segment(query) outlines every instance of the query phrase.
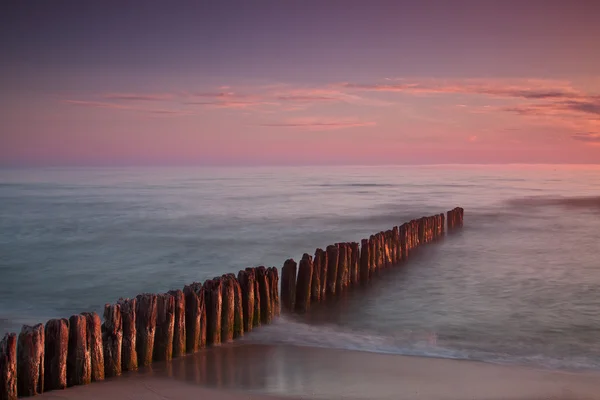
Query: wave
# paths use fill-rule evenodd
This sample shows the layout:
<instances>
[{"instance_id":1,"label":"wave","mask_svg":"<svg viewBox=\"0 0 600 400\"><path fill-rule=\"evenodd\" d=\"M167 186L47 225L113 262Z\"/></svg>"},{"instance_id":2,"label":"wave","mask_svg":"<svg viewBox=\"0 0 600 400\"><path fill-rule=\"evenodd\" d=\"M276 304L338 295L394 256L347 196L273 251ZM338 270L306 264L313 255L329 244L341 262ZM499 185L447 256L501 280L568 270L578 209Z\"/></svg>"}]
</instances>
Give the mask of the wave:
<instances>
[{"instance_id":1,"label":"wave","mask_svg":"<svg viewBox=\"0 0 600 400\"><path fill-rule=\"evenodd\" d=\"M507 201L507 204L512 206L529 207L562 206L560 207L600 210L600 196L571 197L536 196L538 197L527 197L511 199Z\"/></svg>"},{"instance_id":2,"label":"wave","mask_svg":"<svg viewBox=\"0 0 600 400\"><path fill-rule=\"evenodd\" d=\"M521 355L461 348L439 339L434 332L412 332L389 336L382 335L378 333L345 329L335 325L312 325L304 323L292 317L282 316L271 325L262 327L241 339L242 342L264 344L286 345L303 347L326 348L408 356L412 356L477 361L508 365L521 365L556 370L573 371L600 370L600 360L590 357L553 357L542 354L525 354Z\"/></svg>"},{"instance_id":3,"label":"wave","mask_svg":"<svg viewBox=\"0 0 600 400\"><path fill-rule=\"evenodd\" d=\"M306 186L319 187L394 187L399 186L393 184L373 183L323 183L325 184L308 185Z\"/></svg>"}]
</instances>

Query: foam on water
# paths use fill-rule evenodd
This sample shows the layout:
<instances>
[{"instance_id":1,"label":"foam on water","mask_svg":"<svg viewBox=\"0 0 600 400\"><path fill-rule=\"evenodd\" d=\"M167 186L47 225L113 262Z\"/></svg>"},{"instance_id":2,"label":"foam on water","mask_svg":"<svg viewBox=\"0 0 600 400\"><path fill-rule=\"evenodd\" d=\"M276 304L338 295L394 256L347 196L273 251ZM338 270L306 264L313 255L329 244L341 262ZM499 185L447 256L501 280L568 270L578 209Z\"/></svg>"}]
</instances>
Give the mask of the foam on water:
<instances>
[{"instance_id":1,"label":"foam on water","mask_svg":"<svg viewBox=\"0 0 600 400\"><path fill-rule=\"evenodd\" d=\"M521 355L469 349L461 349L451 342L440 340L436 334L431 332L410 332L393 336L384 336L371 332L344 329L335 325L312 325L298 321L297 319L283 316L271 325L262 327L244 337L241 342L260 344L278 344L307 347L340 349L387 354L478 361L509 365L514 364L569 371L600 370L600 362L598 358L581 356L575 357L554 358L543 354Z\"/></svg>"}]
</instances>

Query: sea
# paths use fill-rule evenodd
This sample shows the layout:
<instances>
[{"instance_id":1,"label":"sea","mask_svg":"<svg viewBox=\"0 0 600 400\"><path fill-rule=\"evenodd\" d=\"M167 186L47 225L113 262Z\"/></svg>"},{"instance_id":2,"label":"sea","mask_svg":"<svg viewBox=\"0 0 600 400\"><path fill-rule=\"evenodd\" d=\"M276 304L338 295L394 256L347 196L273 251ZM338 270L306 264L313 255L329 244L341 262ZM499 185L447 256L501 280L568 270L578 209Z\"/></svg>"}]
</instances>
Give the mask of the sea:
<instances>
[{"instance_id":1,"label":"sea","mask_svg":"<svg viewBox=\"0 0 600 400\"><path fill-rule=\"evenodd\" d=\"M459 205L465 209L464 228L417 250L406 262L381 272L367 285L352 289L345 295L314 307L305 315L286 315L244 337L246 343L323 347L383 353L472 360L564 370L600 370L600 165L432 165L426 166L212 167L0 168L0 334L19 331L21 326L88 311L102 312L104 304L146 292L162 292L250 266L282 266L284 261L340 241L356 241L414 218L444 212Z\"/></svg>"}]
</instances>

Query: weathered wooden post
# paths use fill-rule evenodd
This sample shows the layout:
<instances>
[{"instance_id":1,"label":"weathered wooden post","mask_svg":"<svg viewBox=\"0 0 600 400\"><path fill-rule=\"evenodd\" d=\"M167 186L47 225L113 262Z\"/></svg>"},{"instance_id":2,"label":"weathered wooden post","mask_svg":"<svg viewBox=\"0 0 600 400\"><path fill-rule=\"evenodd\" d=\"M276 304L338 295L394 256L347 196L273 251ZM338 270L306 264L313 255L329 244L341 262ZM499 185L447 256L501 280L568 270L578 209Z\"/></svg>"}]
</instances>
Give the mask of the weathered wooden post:
<instances>
[{"instance_id":1,"label":"weathered wooden post","mask_svg":"<svg viewBox=\"0 0 600 400\"><path fill-rule=\"evenodd\" d=\"M206 295L205 288L202 284L196 282L185 286L183 291L185 307L185 323L186 353L194 353L206 346L207 328Z\"/></svg>"},{"instance_id":2,"label":"weathered wooden post","mask_svg":"<svg viewBox=\"0 0 600 400\"><path fill-rule=\"evenodd\" d=\"M267 275L269 279L270 289L272 307L272 315L276 316L280 315L280 310L279 287L279 279L278 272L276 267L267 268Z\"/></svg>"},{"instance_id":3,"label":"weathered wooden post","mask_svg":"<svg viewBox=\"0 0 600 400\"><path fill-rule=\"evenodd\" d=\"M382 233L380 232L376 234L376 255L377 259L376 261L377 269L380 270L384 267L383 255L384 251L383 246L383 242Z\"/></svg>"},{"instance_id":4,"label":"weathered wooden post","mask_svg":"<svg viewBox=\"0 0 600 400\"><path fill-rule=\"evenodd\" d=\"M36 395L42 393L44 389L44 351L45 341L44 328L42 324L38 324L34 326L23 325L18 338L17 353L17 389L19 397L24 397Z\"/></svg>"},{"instance_id":5,"label":"weathered wooden post","mask_svg":"<svg viewBox=\"0 0 600 400\"><path fill-rule=\"evenodd\" d=\"M119 304L112 305L110 304L106 304L104 310L104 322L102 326L102 339L104 356L105 374L106 377L120 376L122 369L122 363L121 354L123 334L121 308Z\"/></svg>"},{"instance_id":6,"label":"weathered wooden post","mask_svg":"<svg viewBox=\"0 0 600 400\"><path fill-rule=\"evenodd\" d=\"M186 322L185 324L186 312L185 307L186 307L184 291L178 290L172 290L168 292L173 298L174 304L174 319L173 338L172 357L179 357L185 355L186 351Z\"/></svg>"},{"instance_id":7,"label":"weathered wooden post","mask_svg":"<svg viewBox=\"0 0 600 400\"><path fill-rule=\"evenodd\" d=\"M157 315L157 297L155 294L146 293L136 296L136 328L137 334L136 343L136 347L138 359L138 364L142 366L147 366L151 364L153 355Z\"/></svg>"},{"instance_id":8,"label":"weathered wooden post","mask_svg":"<svg viewBox=\"0 0 600 400\"><path fill-rule=\"evenodd\" d=\"M215 278L204 282L207 326L206 334L207 338L207 343L213 345L221 345L221 339L222 307L223 303L222 294L222 283L220 278Z\"/></svg>"},{"instance_id":9,"label":"weathered wooden post","mask_svg":"<svg viewBox=\"0 0 600 400\"><path fill-rule=\"evenodd\" d=\"M136 348L137 329L136 328L136 299L122 299L122 298L117 301L121 311L123 336L122 334L122 349L121 353L122 367L122 371L130 371L138 369L138 360Z\"/></svg>"},{"instance_id":10,"label":"weathered wooden post","mask_svg":"<svg viewBox=\"0 0 600 400\"><path fill-rule=\"evenodd\" d=\"M352 255L352 244L348 242L345 243L347 265L344 274L344 288L346 289L350 286L351 276L351 271L352 265L351 267Z\"/></svg>"},{"instance_id":11,"label":"weathered wooden post","mask_svg":"<svg viewBox=\"0 0 600 400\"><path fill-rule=\"evenodd\" d=\"M393 231L393 262L394 264L398 264L401 260L400 238L399 228L398 226L394 226Z\"/></svg>"},{"instance_id":12,"label":"weathered wooden post","mask_svg":"<svg viewBox=\"0 0 600 400\"><path fill-rule=\"evenodd\" d=\"M388 229L386 232L385 239L385 263L387 267L391 267L394 263L394 251L392 239L393 237L393 231Z\"/></svg>"},{"instance_id":13,"label":"weathered wooden post","mask_svg":"<svg viewBox=\"0 0 600 400\"><path fill-rule=\"evenodd\" d=\"M319 249L317 250L321 250L320 261L320 301L324 301L326 299L327 289L328 265L328 255L326 250Z\"/></svg>"},{"instance_id":14,"label":"weathered wooden post","mask_svg":"<svg viewBox=\"0 0 600 400\"><path fill-rule=\"evenodd\" d=\"M333 245L328 245L326 249L327 255L327 276L326 280L327 290L327 295L336 295L337 280L338 270L339 254L339 250L337 246Z\"/></svg>"},{"instance_id":15,"label":"weathered wooden post","mask_svg":"<svg viewBox=\"0 0 600 400\"><path fill-rule=\"evenodd\" d=\"M336 289L336 293L342 293L346 288L346 280L348 269L348 258L347 243L337 243L336 245L338 248L339 253L338 260L337 274Z\"/></svg>"},{"instance_id":16,"label":"weathered wooden post","mask_svg":"<svg viewBox=\"0 0 600 400\"><path fill-rule=\"evenodd\" d=\"M386 236L386 232L381 232L379 233L380 241L380 264L381 268L383 268L387 267L387 253Z\"/></svg>"},{"instance_id":17,"label":"weathered wooden post","mask_svg":"<svg viewBox=\"0 0 600 400\"><path fill-rule=\"evenodd\" d=\"M254 290L255 284L255 276L253 270L240 270L238 274L238 280L240 284L242 292L242 306L243 312L244 332L250 332L253 327L255 294Z\"/></svg>"},{"instance_id":18,"label":"weathered wooden post","mask_svg":"<svg viewBox=\"0 0 600 400\"><path fill-rule=\"evenodd\" d=\"M354 285L358 284L360 279L359 266L360 255L359 244L356 242L351 242L351 259L350 266L351 264L350 280L350 284Z\"/></svg>"},{"instance_id":19,"label":"weathered wooden post","mask_svg":"<svg viewBox=\"0 0 600 400\"><path fill-rule=\"evenodd\" d=\"M254 278L254 295L255 293L254 301L254 305L253 326L255 327L260 326L262 321L261 316L261 302L260 287L258 279L257 272L256 268L247 268L246 270L252 274Z\"/></svg>"},{"instance_id":20,"label":"weathered wooden post","mask_svg":"<svg viewBox=\"0 0 600 400\"><path fill-rule=\"evenodd\" d=\"M369 279L370 275L370 246L369 239L361 239L360 262L360 279L361 283L367 283Z\"/></svg>"},{"instance_id":21,"label":"weathered wooden post","mask_svg":"<svg viewBox=\"0 0 600 400\"><path fill-rule=\"evenodd\" d=\"M323 259L326 253L321 249L317 248L314 255L313 264L313 271L311 283L311 303L317 303L321 301L321 292L322 294L321 281L322 271Z\"/></svg>"},{"instance_id":22,"label":"weathered wooden post","mask_svg":"<svg viewBox=\"0 0 600 400\"><path fill-rule=\"evenodd\" d=\"M81 313L86 319L86 341L87 348L90 354L91 370L91 381L99 381L104 380L105 374L104 357L101 322L100 317L94 312L90 313Z\"/></svg>"},{"instance_id":23,"label":"weathered wooden post","mask_svg":"<svg viewBox=\"0 0 600 400\"><path fill-rule=\"evenodd\" d=\"M51 319L46 323L45 330L44 370L44 391L65 389L67 386L67 358L69 334L69 323L67 319ZM0 393L0 400L2 396Z\"/></svg>"},{"instance_id":24,"label":"weathered wooden post","mask_svg":"<svg viewBox=\"0 0 600 400\"><path fill-rule=\"evenodd\" d=\"M6 333L0 343L0 400L17 400L17 338L15 333Z\"/></svg>"},{"instance_id":25,"label":"weathered wooden post","mask_svg":"<svg viewBox=\"0 0 600 400\"><path fill-rule=\"evenodd\" d=\"M306 253L305 252L299 264L295 306L297 312L306 312L310 307L311 289L311 285L313 270L313 261L311 256Z\"/></svg>"},{"instance_id":26,"label":"weathered wooden post","mask_svg":"<svg viewBox=\"0 0 600 400\"><path fill-rule=\"evenodd\" d=\"M296 293L296 286L297 264L293 259L287 259L284 263L282 270L281 297L283 306L287 311L294 311L295 307Z\"/></svg>"},{"instance_id":27,"label":"weathered wooden post","mask_svg":"<svg viewBox=\"0 0 600 400\"><path fill-rule=\"evenodd\" d=\"M440 215L440 222L441 226L440 228L441 232L440 234L442 237L445 233L445 215L446 214L442 213Z\"/></svg>"},{"instance_id":28,"label":"weathered wooden post","mask_svg":"<svg viewBox=\"0 0 600 400\"><path fill-rule=\"evenodd\" d=\"M67 386L72 387L72 386L89 384L91 381L91 357L89 348L87 346L87 323L85 315L74 315L69 318L69 342L67 358Z\"/></svg>"},{"instance_id":29,"label":"weathered wooden post","mask_svg":"<svg viewBox=\"0 0 600 400\"><path fill-rule=\"evenodd\" d=\"M158 294L156 300L156 326L153 353L153 359L159 361L170 361L173 357L173 348L175 320L175 299L170 293Z\"/></svg>"},{"instance_id":30,"label":"weathered wooden post","mask_svg":"<svg viewBox=\"0 0 600 400\"><path fill-rule=\"evenodd\" d=\"M264 324L270 324L273 315L272 306L270 284L266 269L263 265L256 268L256 278L259 285L260 301L261 312L260 310L261 322Z\"/></svg>"},{"instance_id":31,"label":"weathered wooden post","mask_svg":"<svg viewBox=\"0 0 600 400\"><path fill-rule=\"evenodd\" d=\"M230 273L229 275L231 280L233 284L234 292L234 339L244 336L244 329L243 306L243 297L240 283L234 274ZM278 281L278 277L274 277Z\"/></svg>"},{"instance_id":32,"label":"weathered wooden post","mask_svg":"<svg viewBox=\"0 0 600 400\"><path fill-rule=\"evenodd\" d=\"M311 303L319 303L322 299L322 294L323 290L322 285L323 267L326 257L326 253L322 248L317 248L314 255L313 262L313 271L311 283Z\"/></svg>"},{"instance_id":33,"label":"weathered wooden post","mask_svg":"<svg viewBox=\"0 0 600 400\"><path fill-rule=\"evenodd\" d=\"M234 322L235 301L234 294L234 288L229 276L224 274L221 278L222 285L221 286L222 307L221 316L222 317L221 324L221 341L224 343L229 342L233 340Z\"/></svg>"},{"instance_id":34,"label":"weathered wooden post","mask_svg":"<svg viewBox=\"0 0 600 400\"><path fill-rule=\"evenodd\" d=\"M371 265L372 269L371 275L373 275L373 273L377 273L378 269L379 269L378 258L378 236L375 234L370 236L371 240L372 250L371 257L372 255L372 261Z\"/></svg>"}]
</instances>

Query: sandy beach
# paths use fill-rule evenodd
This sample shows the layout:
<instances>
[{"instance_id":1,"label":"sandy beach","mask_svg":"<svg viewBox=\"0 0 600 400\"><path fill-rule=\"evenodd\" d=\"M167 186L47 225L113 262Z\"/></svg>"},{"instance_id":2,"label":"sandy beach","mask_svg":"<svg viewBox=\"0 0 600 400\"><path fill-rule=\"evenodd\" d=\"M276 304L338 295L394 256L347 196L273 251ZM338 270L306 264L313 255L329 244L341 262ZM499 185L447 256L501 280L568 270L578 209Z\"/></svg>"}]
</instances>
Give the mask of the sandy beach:
<instances>
[{"instance_id":1,"label":"sandy beach","mask_svg":"<svg viewBox=\"0 0 600 400\"><path fill-rule=\"evenodd\" d=\"M600 398L600 374L589 372L566 372L500 365L469 361L400 356L352 351L302 347L235 344L210 349L166 364L160 363L149 369L129 374L119 378L63 391L45 393L39 399L134 400L166 399L173 400L194 398L215 399L268 399L287 398L310 399L398 399L458 400L473 399L498 400L591 400Z\"/></svg>"}]
</instances>

